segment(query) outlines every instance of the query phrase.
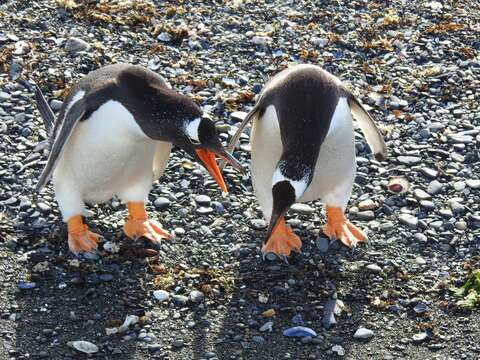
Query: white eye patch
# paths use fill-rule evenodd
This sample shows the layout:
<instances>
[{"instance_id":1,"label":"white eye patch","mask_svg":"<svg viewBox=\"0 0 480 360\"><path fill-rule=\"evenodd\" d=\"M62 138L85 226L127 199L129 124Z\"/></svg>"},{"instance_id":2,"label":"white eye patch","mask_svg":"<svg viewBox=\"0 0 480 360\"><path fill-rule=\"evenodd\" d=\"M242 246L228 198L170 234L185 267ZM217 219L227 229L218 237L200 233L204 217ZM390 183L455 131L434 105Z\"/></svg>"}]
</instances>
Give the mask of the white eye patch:
<instances>
[{"instance_id":1,"label":"white eye patch","mask_svg":"<svg viewBox=\"0 0 480 360\"><path fill-rule=\"evenodd\" d=\"M301 196L302 196L306 189L308 185L308 181L306 176L300 180L293 180L288 178L284 175L282 173L278 166L274 172L272 179L272 187L277 183L283 181L288 181L295 191L295 196L297 201Z\"/></svg>"},{"instance_id":2,"label":"white eye patch","mask_svg":"<svg viewBox=\"0 0 480 360\"><path fill-rule=\"evenodd\" d=\"M198 128L199 128L200 123L201 119L199 118L197 118L191 121L186 124L185 132L188 136L191 139L197 142L199 142Z\"/></svg>"}]
</instances>

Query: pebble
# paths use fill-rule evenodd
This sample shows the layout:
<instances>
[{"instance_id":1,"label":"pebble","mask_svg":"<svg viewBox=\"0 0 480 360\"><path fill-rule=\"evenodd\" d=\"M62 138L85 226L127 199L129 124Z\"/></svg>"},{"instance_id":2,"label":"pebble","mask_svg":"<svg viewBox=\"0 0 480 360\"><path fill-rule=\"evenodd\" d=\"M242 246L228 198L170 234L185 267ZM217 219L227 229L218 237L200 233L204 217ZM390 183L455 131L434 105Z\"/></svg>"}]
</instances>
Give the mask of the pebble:
<instances>
[{"instance_id":1,"label":"pebble","mask_svg":"<svg viewBox=\"0 0 480 360\"><path fill-rule=\"evenodd\" d=\"M267 331L271 332L273 328L273 323L272 321L268 321L259 328L259 331L263 332Z\"/></svg>"},{"instance_id":2,"label":"pebble","mask_svg":"<svg viewBox=\"0 0 480 360\"><path fill-rule=\"evenodd\" d=\"M172 346L175 348L180 348L184 346L184 342L181 340L177 339L173 341Z\"/></svg>"},{"instance_id":3,"label":"pebble","mask_svg":"<svg viewBox=\"0 0 480 360\"><path fill-rule=\"evenodd\" d=\"M438 175L438 171L435 170L427 167L424 167L420 169L420 172L425 176L431 179L436 179Z\"/></svg>"},{"instance_id":4,"label":"pebble","mask_svg":"<svg viewBox=\"0 0 480 360\"><path fill-rule=\"evenodd\" d=\"M334 345L331 350L339 356L344 356L345 354L345 349L340 345Z\"/></svg>"},{"instance_id":5,"label":"pebble","mask_svg":"<svg viewBox=\"0 0 480 360\"><path fill-rule=\"evenodd\" d=\"M199 303L203 301L205 297L204 293L200 291L196 290L194 290L190 292L189 297L190 301L194 303Z\"/></svg>"},{"instance_id":6,"label":"pebble","mask_svg":"<svg viewBox=\"0 0 480 360\"><path fill-rule=\"evenodd\" d=\"M170 204L170 200L168 198L162 197L158 197L158 198L154 200L154 205L156 209L162 210L168 208Z\"/></svg>"},{"instance_id":7,"label":"pebble","mask_svg":"<svg viewBox=\"0 0 480 360\"><path fill-rule=\"evenodd\" d=\"M420 333L414 334L412 338L415 343L420 343L426 340L428 336L429 335L425 332Z\"/></svg>"},{"instance_id":8,"label":"pebble","mask_svg":"<svg viewBox=\"0 0 480 360\"><path fill-rule=\"evenodd\" d=\"M402 164L409 165L415 165L421 162L423 160L419 157L411 156L398 156L397 160Z\"/></svg>"},{"instance_id":9,"label":"pebble","mask_svg":"<svg viewBox=\"0 0 480 360\"><path fill-rule=\"evenodd\" d=\"M252 341L258 344L263 344L267 341L261 336L253 336L252 339Z\"/></svg>"},{"instance_id":10,"label":"pebble","mask_svg":"<svg viewBox=\"0 0 480 360\"><path fill-rule=\"evenodd\" d=\"M189 298L187 296L175 294L172 297L173 302L177 305L184 306L187 304Z\"/></svg>"},{"instance_id":11,"label":"pebble","mask_svg":"<svg viewBox=\"0 0 480 360\"><path fill-rule=\"evenodd\" d=\"M310 206L306 204L300 203L296 203L291 206L291 210L295 213L303 214L305 215L309 215L313 213L314 209Z\"/></svg>"},{"instance_id":12,"label":"pebble","mask_svg":"<svg viewBox=\"0 0 480 360\"><path fill-rule=\"evenodd\" d=\"M319 251L323 253L328 252L329 246L330 241L326 238L322 236L316 239L316 247L317 247Z\"/></svg>"},{"instance_id":13,"label":"pebble","mask_svg":"<svg viewBox=\"0 0 480 360\"><path fill-rule=\"evenodd\" d=\"M415 305L414 309L413 309L416 314L424 314L428 309L425 303L420 302L416 305Z\"/></svg>"},{"instance_id":14,"label":"pebble","mask_svg":"<svg viewBox=\"0 0 480 360\"><path fill-rule=\"evenodd\" d=\"M253 229L257 230L261 230L266 228L267 226L267 224L265 220L261 219L252 219L251 221L251 225Z\"/></svg>"},{"instance_id":15,"label":"pebble","mask_svg":"<svg viewBox=\"0 0 480 360\"><path fill-rule=\"evenodd\" d=\"M428 184L427 193L431 195L435 195L441 192L443 188L443 184L441 183L437 180L434 180Z\"/></svg>"},{"instance_id":16,"label":"pebble","mask_svg":"<svg viewBox=\"0 0 480 360\"><path fill-rule=\"evenodd\" d=\"M87 42L79 38L75 37L72 37L66 41L65 46L65 50L71 54L75 54L81 51L87 50L91 47L90 46Z\"/></svg>"},{"instance_id":17,"label":"pebble","mask_svg":"<svg viewBox=\"0 0 480 360\"><path fill-rule=\"evenodd\" d=\"M366 269L373 273L379 273L383 270L382 269L379 265L375 264L370 264L366 266Z\"/></svg>"},{"instance_id":18,"label":"pebble","mask_svg":"<svg viewBox=\"0 0 480 360\"><path fill-rule=\"evenodd\" d=\"M22 290L28 290L36 288L37 284L34 282L21 282L17 284L17 287Z\"/></svg>"},{"instance_id":19,"label":"pebble","mask_svg":"<svg viewBox=\"0 0 480 360\"><path fill-rule=\"evenodd\" d=\"M307 327L301 326L297 326L295 327L290 328L283 330L283 335L287 337L303 337L308 336L315 337L317 336L316 332L312 329Z\"/></svg>"},{"instance_id":20,"label":"pebble","mask_svg":"<svg viewBox=\"0 0 480 360\"><path fill-rule=\"evenodd\" d=\"M368 200L364 200L358 203L358 206L359 210L363 211L368 210L373 210L377 207L376 203L372 200L370 199L366 199Z\"/></svg>"},{"instance_id":21,"label":"pebble","mask_svg":"<svg viewBox=\"0 0 480 360\"><path fill-rule=\"evenodd\" d=\"M354 335L354 338L357 339L368 339L374 336L374 332L372 330L365 328L361 327L357 329Z\"/></svg>"},{"instance_id":22,"label":"pebble","mask_svg":"<svg viewBox=\"0 0 480 360\"><path fill-rule=\"evenodd\" d=\"M431 195L423 190L418 188L414 190L414 196L419 200L426 200L431 199Z\"/></svg>"},{"instance_id":23,"label":"pebble","mask_svg":"<svg viewBox=\"0 0 480 360\"><path fill-rule=\"evenodd\" d=\"M405 214L403 213L398 216L400 222L412 228L413 228L417 227L418 223L418 218L417 218L414 216L409 214Z\"/></svg>"},{"instance_id":24,"label":"pebble","mask_svg":"<svg viewBox=\"0 0 480 360\"><path fill-rule=\"evenodd\" d=\"M170 298L170 294L167 291L163 290L156 290L153 292L153 296L159 301L162 302L167 300Z\"/></svg>"},{"instance_id":25,"label":"pebble","mask_svg":"<svg viewBox=\"0 0 480 360\"><path fill-rule=\"evenodd\" d=\"M476 189L480 189L480 179L467 179L465 182L465 183L469 188Z\"/></svg>"},{"instance_id":26,"label":"pebble","mask_svg":"<svg viewBox=\"0 0 480 360\"><path fill-rule=\"evenodd\" d=\"M420 257L416 257L415 260L415 262L419 265L424 265L426 264L426 260L424 258Z\"/></svg>"},{"instance_id":27,"label":"pebble","mask_svg":"<svg viewBox=\"0 0 480 360\"><path fill-rule=\"evenodd\" d=\"M357 219L364 221L367 221L375 219L375 214L373 211L367 210L369 211L361 211L356 214Z\"/></svg>"},{"instance_id":28,"label":"pebble","mask_svg":"<svg viewBox=\"0 0 480 360\"><path fill-rule=\"evenodd\" d=\"M202 205L209 206L211 202L211 198L209 196L205 195L199 195L195 197L195 200L197 204Z\"/></svg>"}]
</instances>

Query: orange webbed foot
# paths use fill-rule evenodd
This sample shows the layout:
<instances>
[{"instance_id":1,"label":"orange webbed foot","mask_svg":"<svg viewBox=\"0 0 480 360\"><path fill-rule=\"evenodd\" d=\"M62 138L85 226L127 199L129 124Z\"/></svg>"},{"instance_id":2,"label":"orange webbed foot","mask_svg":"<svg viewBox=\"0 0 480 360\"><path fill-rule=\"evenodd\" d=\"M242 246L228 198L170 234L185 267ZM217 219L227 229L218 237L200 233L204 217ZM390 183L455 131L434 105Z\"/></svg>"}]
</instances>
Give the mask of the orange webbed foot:
<instances>
[{"instance_id":1,"label":"orange webbed foot","mask_svg":"<svg viewBox=\"0 0 480 360\"><path fill-rule=\"evenodd\" d=\"M160 243L162 239L170 239L171 235L165 230L161 226L157 221L148 219L143 202L128 202L129 216L124 225L124 231L126 236L132 239L143 237L154 243Z\"/></svg>"},{"instance_id":2,"label":"orange webbed foot","mask_svg":"<svg viewBox=\"0 0 480 360\"><path fill-rule=\"evenodd\" d=\"M275 255L280 258L285 260L290 255L292 251L300 252L302 245L300 238L294 232L290 227L285 224L285 220L282 217L273 231L269 239L263 245L261 250L264 257L270 253Z\"/></svg>"},{"instance_id":3,"label":"orange webbed foot","mask_svg":"<svg viewBox=\"0 0 480 360\"><path fill-rule=\"evenodd\" d=\"M82 252L92 252L96 250L101 239L101 235L95 233L87 229L89 228L84 224L81 215L77 215L72 217L67 221L68 227L68 243L70 251L75 254L78 254Z\"/></svg>"},{"instance_id":4,"label":"orange webbed foot","mask_svg":"<svg viewBox=\"0 0 480 360\"><path fill-rule=\"evenodd\" d=\"M341 208L332 207L326 206L327 218L327 224L323 228L323 232L331 239L336 239L340 241L345 245L350 248L355 247L358 242L362 242L367 239L366 235L358 228L347 220Z\"/></svg>"}]
</instances>

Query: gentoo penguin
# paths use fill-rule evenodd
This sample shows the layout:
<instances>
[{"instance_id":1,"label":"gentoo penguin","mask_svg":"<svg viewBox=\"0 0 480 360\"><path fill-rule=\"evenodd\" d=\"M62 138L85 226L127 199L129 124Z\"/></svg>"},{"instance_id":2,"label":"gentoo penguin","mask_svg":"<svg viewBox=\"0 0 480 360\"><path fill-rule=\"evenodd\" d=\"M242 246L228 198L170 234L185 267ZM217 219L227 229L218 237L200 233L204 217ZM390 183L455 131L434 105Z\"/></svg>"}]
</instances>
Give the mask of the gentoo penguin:
<instances>
[{"instance_id":1,"label":"gentoo penguin","mask_svg":"<svg viewBox=\"0 0 480 360\"><path fill-rule=\"evenodd\" d=\"M75 84L68 94L50 134L51 146L48 160L35 189L40 192L52 176L55 190L55 195L64 219L68 226L68 244L72 253L87 252L95 250L100 236L90 231L81 218L85 203L95 204L105 202L116 195L128 205L129 214L124 226L124 231L128 238L144 237L153 242L158 242L163 238L169 238L169 234L158 222L148 219L144 205L153 181L159 178L165 169L172 145L175 144L204 165L225 193L227 189L215 159L216 154L241 171L241 166L221 145L214 123L202 116L202 111L191 99L172 90L159 75L143 67L124 64L116 64L103 67L90 73ZM42 95L37 91L36 97L39 102L39 109L47 125L51 122L52 114Z\"/></svg>"},{"instance_id":2,"label":"gentoo penguin","mask_svg":"<svg viewBox=\"0 0 480 360\"><path fill-rule=\"evenodd\" d=\"M355 246L357 242L364 241L366 237L364 233L348 221L344 214L353 186L356 170L356 162L352 114L357 119L371 149L377 159L386 159L387 151L381 133L370 116L355 97L351 94L338 78L314 65L296 65L279 73L268 82L260 94L256 104L243 121L230 143L228 149L233 150L244 128L249 121L253 120L251 139L251 161L253 187L263 213L269 225L262 249L263 256L271 252L285 259L294 250L299 251L301 247L301 240L285 222L284 216L289 207L296 202L305 202L321 199L326 207L327 224L322 231L331 239L336 238L349 247Z\"/></svg>"}]
</instances>

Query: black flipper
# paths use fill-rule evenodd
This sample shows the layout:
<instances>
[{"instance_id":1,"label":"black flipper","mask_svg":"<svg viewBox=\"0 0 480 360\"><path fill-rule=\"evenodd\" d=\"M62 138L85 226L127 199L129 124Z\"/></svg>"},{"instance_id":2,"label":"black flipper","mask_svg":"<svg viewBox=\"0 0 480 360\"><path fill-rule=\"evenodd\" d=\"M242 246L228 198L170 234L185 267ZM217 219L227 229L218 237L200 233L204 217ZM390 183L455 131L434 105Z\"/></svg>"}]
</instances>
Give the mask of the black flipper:
<instances>
[{"instance_id":1,"label":"black flipper","mask_svg":"<svg viewBox=\"0 0 480 360\"><path fill-rule=\"evenodd\" d=\"M55 120L55 116L53 112L47 102L43 94L38 85L35 85L35 97L38 109L42 117L46 131L51 136L54 125Z\"/></svg>"},{"instance_id":2,"label":"black flipper","mask_svg":"<svg viewBox=\"0 0 480 360\"><path fill-rule=\"evenodd\" d=\"M82 119L86 112L86 103L81 98L71 106L66 113L53 143L46 166L43 170L39 180L35 189L39 193L49 180L61 156L65 145L73 132L74 129L78 122Z\"/></svg>"}]
</instances>

